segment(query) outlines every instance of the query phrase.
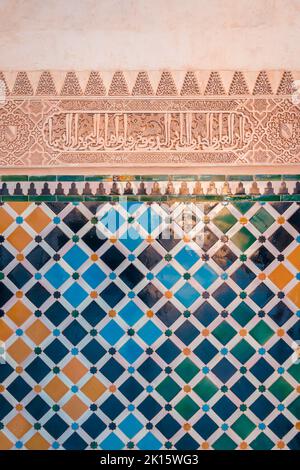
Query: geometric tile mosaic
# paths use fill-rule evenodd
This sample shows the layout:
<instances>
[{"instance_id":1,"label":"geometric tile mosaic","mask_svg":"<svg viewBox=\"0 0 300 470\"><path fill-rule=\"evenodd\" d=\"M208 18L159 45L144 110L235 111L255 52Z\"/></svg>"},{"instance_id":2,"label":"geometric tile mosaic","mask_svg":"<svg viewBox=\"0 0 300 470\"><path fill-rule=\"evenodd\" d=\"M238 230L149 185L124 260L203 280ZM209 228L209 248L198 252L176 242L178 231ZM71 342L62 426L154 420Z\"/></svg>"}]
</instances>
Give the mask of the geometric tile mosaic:
<instances>
[{"instance_id":1,"label":"geometric tile mosaic","mask_svg":"<svg viewBox=\"0 0 300 470\"><path fill-rule=\"evenodd\" d=\"M0 327L1 353L0 378L0 449L186 449L287 449L300 449L299 347L300 287L300 241L299 206L297 202L264 201L150 202L116 200L95 202L3 202L0 208Z\"/></svg>"}]
</instances>

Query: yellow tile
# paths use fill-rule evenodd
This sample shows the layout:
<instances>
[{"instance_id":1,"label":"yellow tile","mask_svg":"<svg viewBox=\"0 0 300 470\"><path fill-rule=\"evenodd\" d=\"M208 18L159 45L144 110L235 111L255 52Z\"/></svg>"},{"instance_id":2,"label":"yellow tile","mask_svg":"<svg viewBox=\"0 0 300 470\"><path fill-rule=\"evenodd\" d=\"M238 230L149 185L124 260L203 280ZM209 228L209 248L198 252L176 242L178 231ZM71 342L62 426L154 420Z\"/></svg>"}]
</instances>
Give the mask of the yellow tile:
<instances>
[{"instance_id":1,"label":"yellow tile","mask_svg":"<svg viewBox=\"0 0 300 470\"><path fill-rule=\"evenodd\" d=\"M0 208L0 233L3 233L11 224L14 220L1 206Z\"/></svg>"},{"instance_id":2,"label":"yellow tile","mask_svg":"<svg viewBox=\"0 0 300 470\"><path fill-rule=\"evenodd\" d=\"M22 202L19 201L15 202L9 202L8 204L16 213L20 215L21 214L29 207L31 203L26 202Z\"/></svg>"},{"instance_id":3,"label":"yellow tile","mask_svg":"<svg viewBox=\"0 0 300 470\"><path fill-rule=\"evenodd\" d=\"M82 415L88 408L88 406L83 403L75 394L62 408L71 418L75 421L82 416Z\"/></svg>"},{"instance_id":4,"label":"yellow tile","mask_svg":"<svg viewBox=\"0 0 300 470\"><path fill-rule=\"evenodd\" d=\"M56 376L44 387L44 390L53 400L57 402L68 392L69 388Z\"/></svg>"},{"instance_id":5,"label":"yellow tile","mask_svg":"<svg viewBox=\"0 0 300 470\"><path fill-rule=\"evenodd\" d=\"M18 364L22 363L29 355L32 351L30 347L20 338L18 338L7 350L7 352L15 361Z\"/></svg>"},{"instance_id":6,"label":"yellow tile","mask_svg":"<svg viewBox=\"0 0 300 470\"><path fill-rule=\"evenodd\" d=\"M4 320L0 319L0 339L1 341L5 341L13 334L13 330L8 326Z\"/></svg>"},{"instance_id":7,"label":"yellow tile","mask_svg":"<svg viewBox=\"0 0 300 470\"><path fill-rule=\"evenodd\" d=\"M300 283L297 283L293 289L287 294L288 298L299 308L300 308Z\"/></svg>"},{"instance_id":8,"label":"yellow tile","mask_svg":"<svg viewBox=\"0 0 300 470\"><path fill-rule=\"evenodd\" d=\"M287 257L288 260L296 267L299 272L300 270L300 244L296 249L291 252Z\"/></svg>"},{"instance_id":9,"label":"yellow tile","mask_svg":"<svg viewBox=\"0 0 300 470\"><path fill-rule=\"evenodd\" d=\"M21 326L32 314L32 313L21 301L17 301L13 306L12 308L8 310L6 314L17 326Z\"/></svg>"},{"instance_id":10,"label":"yellow tile","mask_svg":"<svg viewBox=\"0 0 300 470\"><path fill-rule=\"evenodd\" d=\"M22 414L17 414L6 426L12 434L13 434L19 439L22 437L30 430L32 426L25 418Z\"/></svg>"},{"instance_id":11,"label":"yellow tile","mask_svg":"<svg viewBox=\"0 0 300 470\"><path fill-rule=\"evenodd\" d=\"M47 214L39 207L32 212L31 213L25 220L37 233L41 232L49 223L51 220Z\"/></svg>"},{"instance_id":12,"label":"yellow tile","mask_svg":"<svg viewBox=\"0 0 300 470\"><path fill-rule=\"evenodd\" d=\"M74 383L76 383L86 374L88 370L78 359L74 357L62 370L65 375Z\"/></svg>"},{"instance_id":13,"label":"yellow tile","mask_svg":"<svg viewBox=\"0 0 300 470\"><path fill-rule=\"evenodd\" d=\"M93 375L86 383L81 389L81 390L90 400L94 402L106 391L106 387L94 376Z\"/></svg>"},{"instance_id":14,"label":"yellow tile","mask_svg":"<svg viewBox=\"0 0 300 470\"><path fill-rule=\"evenodd\" d=\"M281 263L276 268L268 277L280 290L284 288L294 277L292 273Z\"/></svg>"},{"instance_id":15,"label":"yellow tile","mask_svg":"<svg viewBox=\"0 0 300 470\"><path fill-rule=\"evenodd\" d=\"M0 450L9 450L13 447L13 443L7 438L3 432L0 432Z\"/></svg>"},{"instance_id":16,"label":"yellow tile","mask_svg":"<svg viewBox=\"0 0 300 470\"><path fill-rule=\"evenodd\" d=\"M36 433L26 442L25 447L30 450L45 450L49 449L50 446L49 442L41 435L42 434Z\"/></svg>"},{"instance_id":17,"label":"yellow tile","mask_svg":"<svg viewBox=\"0 0 300 470\"><path fill-rule=\"evenodd\" d=\"M32 237L21 227L19 226L6 238L9 242L16 250L21 251L32 241Z\"/></svg>"},{"instance_id":18,"label":"yellow tile","mask_svg":"<svg viewBox=\"0 0 300 470\"><path fill-rule=\"evenodd\" d=\"M36 344L38 345L42 343L46 337L48 337L50 333L50 330L46 327L44 323L38 319L26 330L26 332L27 336Z\"/></svg>"}]
</instances>

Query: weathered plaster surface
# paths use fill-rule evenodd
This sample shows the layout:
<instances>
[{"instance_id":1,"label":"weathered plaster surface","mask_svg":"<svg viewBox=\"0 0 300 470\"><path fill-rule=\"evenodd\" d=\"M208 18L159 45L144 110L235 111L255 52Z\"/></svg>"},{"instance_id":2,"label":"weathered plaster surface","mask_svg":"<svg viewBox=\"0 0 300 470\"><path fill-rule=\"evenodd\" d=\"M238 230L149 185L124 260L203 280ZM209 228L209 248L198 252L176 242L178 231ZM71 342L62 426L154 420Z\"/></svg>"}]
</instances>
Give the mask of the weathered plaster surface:
<instances>
[{"instance_id":1,"label":"weathered plaster surface","mask_svg":"<svg viewBox=\"0 0 300 470\"><path fill-rule=\"evenodd\" d=\"M174 70L199 69L257 70L264 69L300 69L300 0L110 0L0 0L0 69L26 70L43 69L83 70L99 69L104 70L125 69L130 70L170 68Z\"/></svg>"}]
</instances>

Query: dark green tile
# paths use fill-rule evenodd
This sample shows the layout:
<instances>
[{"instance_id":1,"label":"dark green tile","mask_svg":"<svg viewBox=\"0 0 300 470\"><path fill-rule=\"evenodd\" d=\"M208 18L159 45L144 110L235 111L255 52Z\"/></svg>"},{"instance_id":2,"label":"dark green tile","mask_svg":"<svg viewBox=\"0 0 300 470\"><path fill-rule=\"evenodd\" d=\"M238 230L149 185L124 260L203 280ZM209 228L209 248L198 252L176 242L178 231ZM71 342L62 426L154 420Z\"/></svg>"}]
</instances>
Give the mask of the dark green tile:
<instances>
[{"instance_id":1,"label":"dark green tile","mask_svg":"<svg viewBox=\"0 0 300 470\"><path fill-rule=\"evenodd\" d=\"M2 181L5 182L21 182L28 181L28 175L2 175L1 178Z\"/></svg>"}]
</instances>

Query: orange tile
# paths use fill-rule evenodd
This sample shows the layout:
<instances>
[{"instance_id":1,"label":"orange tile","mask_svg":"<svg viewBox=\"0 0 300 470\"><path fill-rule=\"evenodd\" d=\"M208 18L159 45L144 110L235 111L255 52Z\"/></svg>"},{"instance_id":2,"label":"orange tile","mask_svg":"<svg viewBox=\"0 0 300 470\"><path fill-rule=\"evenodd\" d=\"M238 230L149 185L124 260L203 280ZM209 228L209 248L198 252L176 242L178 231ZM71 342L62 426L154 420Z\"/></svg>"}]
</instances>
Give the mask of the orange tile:
<instances>
[{"instance_id":1,"label":"orange tile","mask_svg":"<svg viewBox=\"0 0 300 470\"><path fill-rule=\"evenodd\" d=\"M7 349L7 353L13 358L15 362L19 364L23 362L29 355L32 351L30 347L20 338L19 338Z\"/></svg>"},{"instance_id":2,"label":"orange tile","mask_svg":"<svg viewBox=\"0 0 300 470\"><path fill-rule=\"evenodd\" d=\"M6 437L4 433L0 432L0 450L9 450L13 447L13 443Z\"/></svg>"},{"instance_id":3,"label":"orange tile","mask_svg":"<svg viewBox=\"0 0 300 470\"><path fill-rule=\"evenodd\" d=\"M11 224L14 220L1 206L0 208L0 233L3 233Z\"/></svg>"},{"instance_id":4,"label":"orange tile","mask_svg":"<svg viewBox=\"0 0 300 470\"><path fill-rule=\"evenodd\" d=\"M67 393L69 389L59 378L55 376L44 388L44 390L53 400L57 402Z\"/></svg>"},{"instance_id":5,"label":"orange tile","mask_svg":"<svg viewBox=\"0 0 300 470\"><path fill-rule=\"evenodd\" d=\"M38 345L42 343L46 337L48 337L50 333L50 330L46 327L44 323L38 319L26 330L26 332L27 336L36 344Z\"/></svg>"},{"instance_id":6,"label":"orange tile","mask_svg":"<svg viewBox=\"0 0 300 470\"><path fill-rule=\"evenodd\" d=\"M287 258L297 269L299 272L300 270L300 245L288 255Z\"/></svg>"},{"instance_id":7,"label":"orange tile","mask_svg":"<svg viewBox=\"0 0 300 470\"><path fill-rule=\"evenodd\" d=\"M270 273L268 277L280 290L284 288L294 277L292 273L286 268L284 264L283 265L282 263L277 266L275 270Z\"/></svg>"},{"instance_id":8,"label":"orange tile","mask_svg":"<svg viewBox=\"0 0 300 470\"><path fill-rule=\"evenodd\" d=\"M12 329L1 319L0 320L0 340L2 341L6 341L13 333Z\"/></svg>"},{"instance_id":9,"label":"orange tile","mask_svg":"<svg viewBox=\"0 0 300 470\"><path fill-rule=\"evenodd\" d=\"M86 374L88 370L78 359L74 357L62 370L65 375L74 383L76 383Z\"/></svg>"},{"instance_id":10,"label":"orange tile","mask_svg":"<svg viewBox=\"0 0 300 470\"><path fill-rule=\"evenodd\" d=\"M45 212L39 207L32 212L31 213L25 220L37 233L41 232L49 223L51 220Z\"/></svg>"},{"instance_id":11,"label":"orange tile","mask_svg":"<svg viewBox=\"0 0 300 470\"><path fill-rule=\"evenodd\" d=\"M6 426L12 434L13 434L19 439L25 435L32 427L32 426L25 418L22 414L17 414Z\"/></svg>"},{"instance_id":12,"label":"orange tile","mask_svg":"<svg viewBox=\"0 0 300 470\"><path fill-rule=\"evenodd\" d=\"M16 250L21 251L32 241L32 237L21 227L19 226L6 238L9 242Z\"/></svg>"},{"instance_id":13,"label":"orange tile","mask_svg":"<svg viewBox=\"0 0 300 470\"><path fill-rule=\"evenodd\" d=\"M16 213L20 215L21 214L29 207L31 203L26 202L22 202L18 201L20 202L9 202L8 204Z\"/></svg>"},{"instance_id":14,"label":"orange tile","mask_svg":"<svg viewBox=\"0 0 300 470\"><path fill-rule=\"evenodd\" d=\"M71 418L75 421L82 416L82 415L88 408L88 406L83 403L75 394L62 408Z\"/></svg>"},{"instance_id":15,"label":"orange tile","mask_svg":"<svg viewBox=\"0 0 300 470\"><path fill-rule=\"evenodd\" d=\"M300 308L300 283L297 283L293 289L287 294L288 298L299 308Z\"/></svg>"},{"instance_id":16,"label":"orange tile","mask_svg":"<svg viewBox=\"0 0 300 470\"><path fill-rule=\"evenodd\" d=\"M17 326L21 326L32 314L32 313L21 301L17 301L7 312L6 314Z\"/></svg>"},{"instance_id":17,"label":"orange tile","mask_svg":"<svg viewBox=\"0 0 300 470\"><path fill-rule=\"evenodd\" d=\"M82 388L81 386L81 390L90 400L94 402L106 391L106 387L94 376L93 375L86 383Z\"/></svg>"},{"instance_id":18,"label":"orange tile","mask_svg":"<svg viewBox=\"0 0 300 470\"><path fill-rule=\"evenodd\" d=\"M26 442L25 447L30 450L45 450L49 449L50 445L48 441L42 436L38 433L36 433Z\"/></svg>"}]
</instances>

